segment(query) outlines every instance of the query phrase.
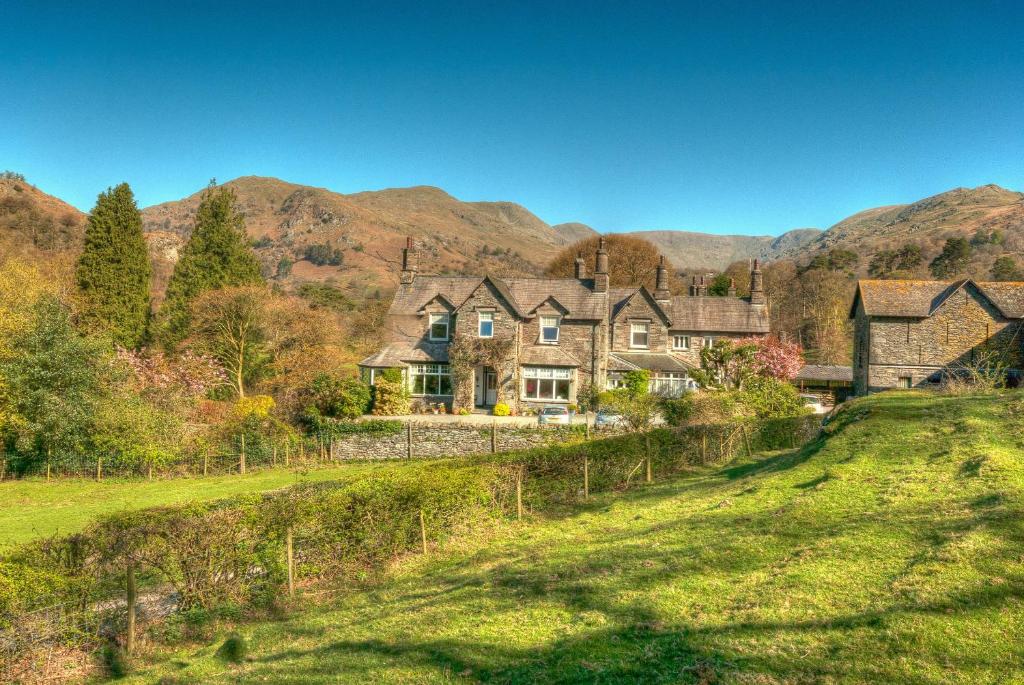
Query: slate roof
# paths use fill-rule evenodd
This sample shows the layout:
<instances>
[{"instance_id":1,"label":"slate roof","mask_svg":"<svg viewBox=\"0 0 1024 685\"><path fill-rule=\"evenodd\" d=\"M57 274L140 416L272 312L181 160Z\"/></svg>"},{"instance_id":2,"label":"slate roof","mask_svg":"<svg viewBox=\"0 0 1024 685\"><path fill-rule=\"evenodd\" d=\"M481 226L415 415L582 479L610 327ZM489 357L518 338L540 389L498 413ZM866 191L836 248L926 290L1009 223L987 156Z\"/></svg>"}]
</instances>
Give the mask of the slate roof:
<instances>
[{"instance_id":1,"label":"slate roof","mask_svg":"<svg viewBox=\"0 0 1024 685\"><path fill-rule=\"evenodd\" d=\"M604 318L607 305L607 294L593 292L591 280L540 278L454 277L440 276L417 276L411 284L400 285L395 295L390 311L393 316L414 315L425 305L440 294L457 308L462 305L483 281L487 278L520 316L527 318L552 295L567 311L567 318L587 320L600 320Z\"/></svg>"},{"instance_id":2,"label":"slate roof","mask_svg":"<svg viewBox=\"0 0 1024 685\"><path fill-rule=\"evenodd\" d=\"M532 345L524 348L520 356L520 365L549 366L561 366L576 367L580 366L579 360L564 350L555 345Z\"/></svg>"},{"instance_id":3,"label":"slate roof","mask_svg":"<svg viewBox=\"0 0 1024 685\"><path fill-rule=\"evenodd\" d=\"M846 366L812 365L805 365L800 370L794 380L815 381L820 381L853 382L853 372L852 367Z\"/></svg>"},{"instance_id":4,"label":"slate roof","mask_svg":"<svg viewBox=\"0 0 1024 685\"><path fill-rule=\"evenodd\" d=\"M746 300L732 297L700 296L677 296L671 299L668 312L672 330L736 333L769 333L769 320L766 306L752 305Z\"/></svg>"},{"instance_id":5,"label":"slate roof","mask_svg":"<svg viewBox=\"0 0 1024 685\"><path fill-rule=\"evenodd\" d=\"M406 366L407 363L447 363L449 360L447 343L431 343L425 342L411 343L406 341L389 343L383 349L359 362L359 366L370 367L381 367L385 368Z\"/></svg>"},{"instance_id":6,"label":"slate roof","mask_svg":"<svg viewBox=\"0 0 1024 685\"><path fill-rule=\"evenodd\" d=\"M657 371L688 371L692 367L675 356L668 353L634 352L614 352L609 354L609 361L608 366L609 370L622 371L628 371L642 369Z\"/></svg>"},{"instance_id":7,"label":"slate roof","mask_svg":"<svg viewBox=\"0 0 1024 685\"><path fill-rule=\"evenodd\" d=\"M939 306L954 293L967 286L973 286L984 296L1008 319L1024 318L1024 282L988 282L964 279L955 281L903 280L860 280L850 312L850 318L854 317L858 300L863 301L867 316L923 318L931 316Z\"/></svg>"}]
</instances>

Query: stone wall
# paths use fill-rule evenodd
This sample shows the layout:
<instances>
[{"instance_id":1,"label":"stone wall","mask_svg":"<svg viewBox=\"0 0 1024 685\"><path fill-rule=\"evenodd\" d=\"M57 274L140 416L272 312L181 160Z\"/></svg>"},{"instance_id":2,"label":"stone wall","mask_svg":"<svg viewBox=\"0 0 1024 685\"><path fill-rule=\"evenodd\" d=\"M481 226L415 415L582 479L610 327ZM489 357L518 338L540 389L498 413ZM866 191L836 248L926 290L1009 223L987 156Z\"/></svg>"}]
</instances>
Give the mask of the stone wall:
<instances>
[{"instance_id":1,"label":"stone wall","mask_svg":"<svg viewBox=\"0 0 1024 685\"><path fill-rule=\"evenodd\" d=\"M647 299L638 293L618 312L612 325L612 351L648 350L652 352L665 352L669 346L666 327L662 318L650 305ZM630 347L631 322L649 322L648 348L634 348Z\"/></svg>"},{"instance_id":2,"label":"stone wall","mask_svg":"<svg viewBox=\"0 0 1024 685\"><path fill-rule=\"evenodd\" d=\"M491 430L488 426L476 424L417 425L413 423L412 435L413 457L453 457L487 453L491 452ZM334 459L401 459L407 456L407 431L389 435L369 434L355 434L335 439L332 447ZM564 442L580 435L575 430L559 427L502 426L498 425L496 432L497 451L508 451Z\"/></svg>"}]
</instances>

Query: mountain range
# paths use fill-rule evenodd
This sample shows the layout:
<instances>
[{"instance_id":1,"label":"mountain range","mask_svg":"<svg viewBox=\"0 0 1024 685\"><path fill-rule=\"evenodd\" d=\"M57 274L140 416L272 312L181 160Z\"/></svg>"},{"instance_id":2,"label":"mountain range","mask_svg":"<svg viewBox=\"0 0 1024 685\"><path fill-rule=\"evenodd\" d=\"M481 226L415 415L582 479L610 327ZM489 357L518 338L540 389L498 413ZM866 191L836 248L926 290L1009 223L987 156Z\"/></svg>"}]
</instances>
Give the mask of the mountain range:
<instances>
[{"instance_id":1,"label":"mountain range","mask_svg":"<svg viewBox=\"0 0 1024 685\"><path fill-rule=\"evenodd\" d=\"M521 205L510 202L462 202L439 188L424 186L345 194L270 178L247 176L225 183L235 191L249 234L267 276L287 287L308 281L332 282L356 299L391 288L397 280L397 258L406 238L413 236L420 248L420 268L428 273L489 273L500 275L537 275L560 249L598 232L580 222L549 225ZM1024 256L1024 194L989 185L971 189L959 188L909 204L863 210L825 230L801 227L778 236L745 236L662 230L631 233L655 244L680 271L721 270L732 262L757 258L768 261L784 258L804 262L823 250L844 249L859 254L858 272L865 273L871 255L912 241L922 248L925 269L949 236L968 236L978 246L969 274L983 278L997 255ZM74 252L80 244L86 216L70 205L47 194L12 174L0 176L0 246L9 251ZM155 290L158 297L192 228L202 190L188 197L142 209L144 228L154 262Z\"/></svg>"}]
</instances>

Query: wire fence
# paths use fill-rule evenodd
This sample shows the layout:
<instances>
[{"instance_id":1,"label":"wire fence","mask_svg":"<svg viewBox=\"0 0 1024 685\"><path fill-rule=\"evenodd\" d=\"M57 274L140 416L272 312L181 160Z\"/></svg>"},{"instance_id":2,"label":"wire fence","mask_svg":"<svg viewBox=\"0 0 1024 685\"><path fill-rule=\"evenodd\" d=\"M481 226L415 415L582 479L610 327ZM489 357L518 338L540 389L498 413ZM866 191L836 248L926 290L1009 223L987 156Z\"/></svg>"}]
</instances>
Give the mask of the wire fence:
<instances>
[{"instance_id":1,"label":"wire fence","mask_svg":"<svg viewBox=\"0 0 1024 685\"><path fill-rule=\"evenodd\" d=\"M16 609L0 605L0 682L63 682L97 660L89 656L105 645L131 653L140 641L166 639L151 628L177 609L207 609L223 604L239 606L259 601L280 606L301 594L311 598L332 584L363 575L405 554L428 553L454 534L472 527L482 516L521 519L550 506L573 506L599 493L624 491L693 468L771 449L798 447L815 437L821 428L817 416L790 420L698 426L657 430L574 444L487 455L457 464L419 462L411 469L388 470L351 482L309 484L252 497L112 519L88 533L43 545L41 555L25 557L38 566L42 557L80 583L80 588L63 592L72 599L41 608L28 601Z\"/></svg>"}]
</instances>

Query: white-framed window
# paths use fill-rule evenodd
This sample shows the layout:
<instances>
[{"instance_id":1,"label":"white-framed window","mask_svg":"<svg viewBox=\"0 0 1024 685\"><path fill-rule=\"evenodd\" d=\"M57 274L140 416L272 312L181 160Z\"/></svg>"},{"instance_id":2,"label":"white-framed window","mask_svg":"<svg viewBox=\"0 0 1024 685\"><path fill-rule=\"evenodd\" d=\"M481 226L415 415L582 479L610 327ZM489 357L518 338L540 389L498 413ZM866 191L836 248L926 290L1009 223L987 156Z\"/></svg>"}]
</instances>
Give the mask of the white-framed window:
<instances>
[{"instance_id":1,"label":"white-framed window","mask_svg":"<svg viewBox=\"0 0 1024 685\"><path fill-rule=\"evenodd\" d=\"M494 323L494 312L490 311L480 311L478 314L478 336L481 338L489 338L493 337Z\"/></svg>"},{"instance_id":2,"label":"white-framed window","mask_svg":"<svg viewBox=\"0 0 1024 685\"><path fill-rule=\"evenodd\" d=\"M523 367L522 395L523 399L565 401L569 401L572 379L572 370L568 368Z\"/></svg>"},{"instance_id":3,"label":"white-framed window","mask_svg":"<svg viewBox=\"0 0 1024 685\"><path fill-rule=\"evenodd\" d=\"M621 372L609 372L606 381L606 390L613 390L624 387L624 374Z\"/></svg>"},{"instance_id":4,"label":"white-framed window","mask_svg":"<svg viewBox=\"0 0 1024 685\"><path fill-rule=\"evenodd\" d=\"M452 389L450 369L449 364L410 364L409 369L409 380L410 394L416 396L432 395L445 396L452 396Z\"/></svg>"},{"instance_id":5,"label":"white-framed window","mask_svg":"<svg viewBox=\"0 0 1024 685\"><path fill-rule=\"evenodd\" d=\"M649 345L649 330L650 324L645 322L640 323L630 323L630 347L639 348L647 348Z\"/></svg>"},{"instance_id":6,"label":"white-framed window","mask_svg":"<svg viewBox=\"0 0 1024 685\"><path fill-rule=\"evenodd\" d=\"M690 350L690 337L687 335L674 335L672 347L673 350Z\"/></svg>"},{"instance_id":7,"label":"white-framed window","mask_svg":"<svg viewBox=\"0 0 1024 685\"><path fill-rule=\"evenodd\" d=\"M652 373L649 383L649 389L651 393L664 397L680 397L685 391L687 383L687 374L684 372L667 372L662 371Z\"/></svg>"},{"instance_id":8,"label":"white-framed window","mask_svg":"<svg viewBox=\"0 0 1024 685\"><path fill-rule=\"evenodd\" d=\"M429 315L429 336L431 340L449 340L449 328L450 318L448 313L433 313Z\"/></svg>"},{"instance_id":9,"label":"white-framed window","mask_svg":"<svg viewBox=\"0 0 1024 685\"><path fill-rule=\"evenodd\" d=\"M709 348L714 345L714 338L710 336L704 336L703 339L703 347Z\"/></svg>"},{"instance_id":10,"label":"white-framed window","mask_svg":"<svg viewBox=\"0 0 1024 685\"><path fill-rule=\"evenodd\" d=\"M540 316L540 328L541 336L540 340L542 343L553 344L557 343L559 339L560 318L556 316Z\"/></svg>"}]
</instances>

